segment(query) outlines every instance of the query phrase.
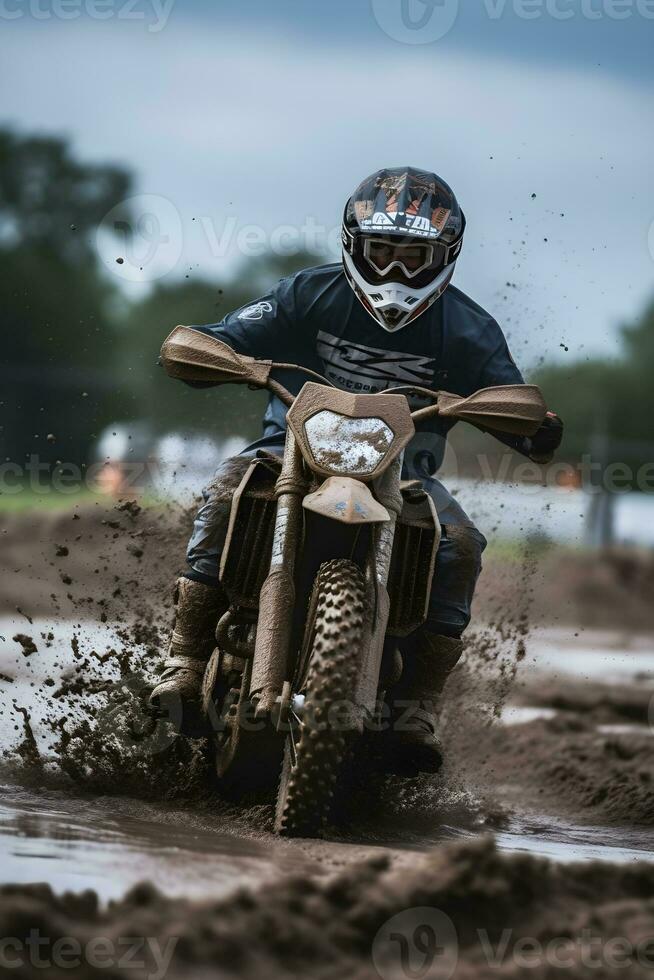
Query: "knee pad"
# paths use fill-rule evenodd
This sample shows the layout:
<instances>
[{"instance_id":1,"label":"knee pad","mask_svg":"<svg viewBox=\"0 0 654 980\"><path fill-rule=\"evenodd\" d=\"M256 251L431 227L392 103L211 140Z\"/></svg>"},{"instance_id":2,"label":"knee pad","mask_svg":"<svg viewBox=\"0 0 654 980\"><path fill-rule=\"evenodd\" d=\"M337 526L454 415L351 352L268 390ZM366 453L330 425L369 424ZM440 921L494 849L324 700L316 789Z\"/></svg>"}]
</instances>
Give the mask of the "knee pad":
<instances>
[{"instance_id":1,"label":"knee pad","mask_svg":"<svg viewBox=\"0 0 654 980\"><path fill-rule=\"evenodd\" d=\"M459 638L468 626L471 618L471 605L477 580L481 569L481 557L486 545L485 537L471 525L443 525L443 532L437 558L426 629L432 633L452 638Z\"/></svg>"},{"instance_id":2,"label":"knee pad","mask_svg":"<svg viewBox=\"0 0 654 980\"><path fill-rule=\"evenodd\" d=\"M217 579L219 563L226 537L233 495L252 461L251 457L234 457L227 460L221 465L209 487L203 493L204 501L195 518L193 531L187 549L187 562L191 569L189 577L207 584L209 580Z\"/></svg>"},{"instance_id":3,"label":"knee pad","mask_svg":"<svg viewBox=\"0 0 654 980\"><path fill-rule=\"evenodd\" d=\"M222 512L226 506L230 507L233 495L246 473L253 460L251 456L237 456L226 459L217 470L211 483L203 492L204 504L201 511L208 505L210 509L214 509L218 512Z\"/></svg>"},{"instance_id":4,"label":"knee pad","mask_svg":"<svg viewBox=\"0 0 654 980\"><path fill-rule=\"evenodd\" d=\"M443 535L440 546L443 550L443 558L447 561L448 567L461 581L476 581L480 571L482 555L487 545L485 537L475 527L464 525L443 525Z\"/></svg>"}]
</instances>

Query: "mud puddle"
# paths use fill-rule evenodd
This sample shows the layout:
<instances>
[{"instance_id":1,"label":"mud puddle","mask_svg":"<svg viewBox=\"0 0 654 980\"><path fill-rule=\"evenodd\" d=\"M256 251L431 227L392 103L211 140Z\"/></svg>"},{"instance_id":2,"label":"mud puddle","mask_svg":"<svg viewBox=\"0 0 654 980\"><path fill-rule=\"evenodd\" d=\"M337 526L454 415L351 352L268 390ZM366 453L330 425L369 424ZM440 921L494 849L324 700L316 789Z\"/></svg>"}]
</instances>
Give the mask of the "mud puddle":
<instances>
[{"instance_id":1,"label":"mud puddle","mask_svg":"<svg viewBox=\"0 0 654 980\"><path fill-rule=\"evenodd\" d=\"M141 804L137 815L119 801L77 799L63 794L37 793L15 785L5 785L0 788L0 860L4 880L19 883L47 880L55 891L94 889L102 899L115 898L140 881L148 880L168 895L183 894L196 899L211 894L219 898L234 890L235 885L254 886L273 880L281 874L308 873L311 864L300 851L269 841L260 841L222 832L217 821L214 826L197 826L183 816Z\"/></svg>"},{"instance_id":2,"label":"mud puddle","mask_svg":"<svg viewBox=\"0 0 654 980\"><path fill-rule=\"evenodd\" d=\"M524 680L529 680L530 674L567 675L577 678L587 678L609 684L615 681L632 683L636 681L651 688L654 694L654 640L648 635L581 629L531 629L522 674Z\"/></svg>"}]
</instances>

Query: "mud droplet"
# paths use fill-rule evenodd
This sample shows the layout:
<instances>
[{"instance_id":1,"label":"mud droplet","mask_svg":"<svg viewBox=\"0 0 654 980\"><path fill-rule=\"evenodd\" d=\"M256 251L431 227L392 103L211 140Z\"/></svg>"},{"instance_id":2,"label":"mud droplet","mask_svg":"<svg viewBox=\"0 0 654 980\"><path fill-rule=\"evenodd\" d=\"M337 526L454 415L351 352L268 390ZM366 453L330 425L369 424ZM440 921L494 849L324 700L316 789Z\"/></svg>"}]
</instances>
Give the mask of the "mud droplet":
<instances>
[{"instance_id":1,"label":"mud droplet","mask_svg":"<svg viewBox=\"0 0 654 980\"><path fill-rule=\"evenodd\" d=\"M29 635L18 633L12 637L13 641L19 643L22 648L22 652L25 657L27 657L39 651L33 639Z\"/></svg>"}]
</instances>

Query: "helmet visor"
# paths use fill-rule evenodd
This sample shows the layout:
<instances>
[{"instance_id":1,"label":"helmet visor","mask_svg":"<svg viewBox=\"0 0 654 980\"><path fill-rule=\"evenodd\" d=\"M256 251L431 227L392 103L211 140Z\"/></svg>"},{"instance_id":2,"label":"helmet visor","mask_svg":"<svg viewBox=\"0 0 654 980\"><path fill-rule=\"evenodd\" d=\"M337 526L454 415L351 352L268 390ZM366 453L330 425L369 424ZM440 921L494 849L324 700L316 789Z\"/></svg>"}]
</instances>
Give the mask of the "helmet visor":
<instances>
[{"instance_id":1,"label":"helmet visor","mask_svg":"<svg viewBox=\"0 0 654 980\"><path fill-rule=\"evenodd\" d=\"M397 268L401 270L406 278L410 280L415 278L422 272L431 267L434 261L434 246L428 243L420 242L410 242L406 244L399 244L385 238L365 238L363 245L363 254L366 261L377 275L385 277L392 269Z\"/></svg>"}]
</instances>

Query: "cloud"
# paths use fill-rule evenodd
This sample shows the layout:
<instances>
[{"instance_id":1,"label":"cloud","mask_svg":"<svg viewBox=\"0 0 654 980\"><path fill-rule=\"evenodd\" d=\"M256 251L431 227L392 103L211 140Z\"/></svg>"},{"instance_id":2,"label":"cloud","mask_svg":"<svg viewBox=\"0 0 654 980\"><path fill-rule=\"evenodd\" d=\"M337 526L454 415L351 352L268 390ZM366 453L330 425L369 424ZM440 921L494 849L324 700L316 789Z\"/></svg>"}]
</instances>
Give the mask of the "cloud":
<instances>
[{"instance_id":1,"label":"cloud","mask_svg":"<svg viewBox=\"0 0 654 980\"><path fill-rule=\"evenodd\" d=\"M518 359L556 352L563 341L575 354L586 349L613 349L615 322L637 313L648 293L654 268L647 235L654 216L649 163L654 156L654 135L651 125L651 88L589 70L525 65L501 60L394 44L392 56L345 57L337 47L302 45L279 38L209 31L196 24L171 25L159 34L149 36L140 24L19 25L6 48L1 69L11 117L25 127L70 134L83 155L129 162L138 174L140 192L166 196L180 212L186 236L178 274L192 266L212 276L230 259L213 253L205 233L208 221L219 239L229 218L239 228L257 223L268 235L279 225L302 225L309 217L330 229L339 223L345 197L363 176L381 166L408 163L436 169L455 187L470 221L457 283L507 324Z\"/></svg>"}]
</instances>

